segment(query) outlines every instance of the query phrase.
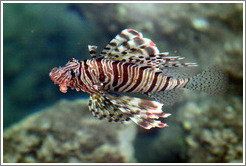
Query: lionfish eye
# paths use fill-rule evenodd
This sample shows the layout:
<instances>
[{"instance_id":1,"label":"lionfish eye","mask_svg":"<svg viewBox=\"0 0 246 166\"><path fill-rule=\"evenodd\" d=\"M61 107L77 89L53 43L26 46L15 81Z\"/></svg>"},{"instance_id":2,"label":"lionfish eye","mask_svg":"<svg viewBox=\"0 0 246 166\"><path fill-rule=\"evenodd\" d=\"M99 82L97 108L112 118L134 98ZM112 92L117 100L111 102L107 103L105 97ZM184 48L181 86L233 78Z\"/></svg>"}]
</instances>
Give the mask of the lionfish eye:
<instances>
[{"instance_id":1,"label":"lionfish eye","mask_svg":"<svg viewBox=\"0 0 246 166\"><path fill-rule=\"evenodd\" d=\"M72 62L76 59L72 58L71 57L70 62Z\"/></svg>"},{"instance_id":2,"label":"lionfish eye","mask_svg":"<svg viewBox=\"0 0 246 166\"><path fill-rule=\"evenodd\" d=\"M75 74L73 70L71 70L71 76L74 77L75 77Z\"/></svg>"}]
</instances>

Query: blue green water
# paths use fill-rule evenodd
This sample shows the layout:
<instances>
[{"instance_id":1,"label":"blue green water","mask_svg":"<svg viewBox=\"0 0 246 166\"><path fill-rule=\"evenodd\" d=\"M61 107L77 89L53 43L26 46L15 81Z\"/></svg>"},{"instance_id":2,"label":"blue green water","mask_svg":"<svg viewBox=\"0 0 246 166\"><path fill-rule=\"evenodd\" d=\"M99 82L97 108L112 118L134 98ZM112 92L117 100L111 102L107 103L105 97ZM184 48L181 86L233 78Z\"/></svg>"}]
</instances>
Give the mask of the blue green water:
<instances>
[{"instance_id":1,"label":"blue green water","mask_svg":"<svg viewBox=\"0 0 246 166\"><path fill-rule=\"evenodd\" d=\"M18 122L30 114L52 105L61 99L89 98L89 94L69 89L65 94L60 92L58 85L54 85L49 76L50 70L54 67L64 66L70 58L81 60L90 58L87 45L97 45L99 52L117 33L126 28L133 28L143 33L145 37L151 38L162 52L169 51L174 55L186 56L185 62L195 61L203 68L213 64L219 64L229 75L229 85L228 92L219 99L226 101L214 106L213 102L206 99L204 101L196 96L187 95L182 104L170 109L171 115L169 125L169 130L154 129L150 131L144 131L140 129L134 144L137 159L141 162L187 162L189 159L184 149L187 136L199 138L204 130L209 131L231 129L238 141L233 148L240 143L242 135L241 126L237 126L242 120L242 109L243 81L242 24L242 5L228 4L125 4L51 4L36 3L25 4L13 3L9 4L5 3L3 7L3 127L6 128ZM224 152L225 148L221 146L223 156L216 156L213 162L227 162L235 159L225 160L223 155L232 153L230 148ZM185 123L188 127L192 126L202 133L188 132L183 129L183 119L190 119L192 123ZM205 141L198 145L198 154L208 150L213 142ZM239 119L233 119L228 122L222 118L230 113ZM188 117L180 115L183 109L192 112ZM211 128L210 121L221 126L223 128ZM211 113L202 112L211 105ZM198 105L193 103L187 104L190 100L199 101ZM197 121L189 117L202 118ZM201 161L205 161L206 157L201 157ZM202 121L203 116L208 122ZM177 120L177 116L182 117Z\"/></svg>"},{"instance_id":2,"label":"blue green water","mask_svg":"<svg viewBox=\"0 0 246 166\"><path fill-rule=\"evenodd\" d=\"M4 42L3 60L4 86L3 94L4 106L4 127L8 126L22 118L28 114L50 105L61 98L65 98L70 99L80 97L88 97L87 93L78 93L69 90L66 94L61 93L58 86L53 84L49 77L50 70L55 67L64 65L67 61L73 57L82 60L90 57L87 48L87 44L97 44L102 43L105 38L96 27L93 23L85 19L71 8L69 4L4 4L3 9L3 22L4 34L3 38Z\"/></svg>"}]
</instances>

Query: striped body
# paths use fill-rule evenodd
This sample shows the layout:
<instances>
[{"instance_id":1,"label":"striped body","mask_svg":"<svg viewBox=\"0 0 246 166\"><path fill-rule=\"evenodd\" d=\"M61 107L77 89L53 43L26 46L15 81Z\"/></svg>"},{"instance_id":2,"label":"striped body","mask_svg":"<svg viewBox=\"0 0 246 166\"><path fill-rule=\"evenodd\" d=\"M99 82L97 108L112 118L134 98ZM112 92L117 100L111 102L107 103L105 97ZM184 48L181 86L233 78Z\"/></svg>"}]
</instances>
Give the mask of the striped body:
<instances>
[{"instance_id":1,"label":"striped body","mask_svg":"<svg viewBox=\"0 0 246 166\"><path fill-rule=\"evenodd\" d=\"M162 112L162 105L168 106L174 104L182 92L182 88L206 92L213 94L219 93L223 91L225 83L223 74L218 70L212 68L194 76L188 76L180 71L172 68L193 67L198 65L193 62L188 63L180 62L185 57L175 56L169 56L169 52L160 52L154 43L149 38L144 38L142 34L132 29L125 29L109 42L97 58L96 53L97 46L91 45L88 46L92 59L79 61L72 58L64 67L53 68L49 74L52 80L55 84L59 84L61 92L66 93L69 86L72 89L81 90L90 94L89 103L89 109L96 118L101 119L106 119L109 121L122 122L132 120L138 125L146 129L167 127L168 125L158 120L160 118L166 118L172 114ZM116 92L143 93L155 101L123 95Z\"/></svg>"},{"instance_id":2,"label":"striped body","mask_svg":"<svg viewBox=\"0 0 246 166\"><path fill-rule=\"evenodd\" d=\"M101 59L93 59L91 60L80 61L80 74L76 79L76 87L80 87L82 90L86 89L86 91L91 91L91 88L93 85L102 86L103 91L104 90L116 91L121 92L139 93L155 92L174 89L181 88L185 87L189 80L188 78L178 79L167 76L163 73L159 71L155 71L150 68L142 67L124 62L116 61Z\"/></svg>"}]
</instances>

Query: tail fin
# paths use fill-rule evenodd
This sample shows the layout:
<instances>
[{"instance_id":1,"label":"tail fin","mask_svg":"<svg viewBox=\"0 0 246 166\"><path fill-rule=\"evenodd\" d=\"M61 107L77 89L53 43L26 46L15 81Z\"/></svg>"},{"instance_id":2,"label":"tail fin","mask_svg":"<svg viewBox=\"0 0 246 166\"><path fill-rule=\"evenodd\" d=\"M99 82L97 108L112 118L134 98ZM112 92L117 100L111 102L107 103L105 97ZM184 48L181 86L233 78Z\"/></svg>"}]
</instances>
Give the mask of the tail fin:
<instances>
[{"instance_id":1,"label":"tail fin","mask_svg":"<svg viewBox=\"0 0 246 166\"><path fill-rule=\"evenodd\" d=\"M211 95L220 95L224 93L227 87L228 79L227 75L221 69L216 66L212 66L210 67L201 73L195 76L191 77L189 82L186 86L185 88L192 90L203 92L205 92Z\"/></svg>"}]
</instances>

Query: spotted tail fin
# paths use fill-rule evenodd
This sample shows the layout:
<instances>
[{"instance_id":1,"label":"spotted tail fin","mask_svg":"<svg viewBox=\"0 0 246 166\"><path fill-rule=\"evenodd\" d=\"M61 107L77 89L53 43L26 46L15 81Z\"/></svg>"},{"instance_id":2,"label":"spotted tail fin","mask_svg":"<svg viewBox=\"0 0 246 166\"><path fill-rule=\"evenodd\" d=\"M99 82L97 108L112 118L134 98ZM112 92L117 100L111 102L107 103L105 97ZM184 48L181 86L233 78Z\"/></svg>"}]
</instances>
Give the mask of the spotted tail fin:
<instances>
[{"instance_id":1,"label":"spotted tail fin","mask_svg":"<svg viewBox=\"0 0 246 166\"><path fill-rule=\"evenodd\" d=\"M226 75L221 69L216 66L212 66L207 69L199 74L195 76L191 77L189 83L184 87L191 90L193 90L203 92L205 92L211 95L219 95L224 93L226 89L228 80Z\"/></svg>"}]
</instances>

